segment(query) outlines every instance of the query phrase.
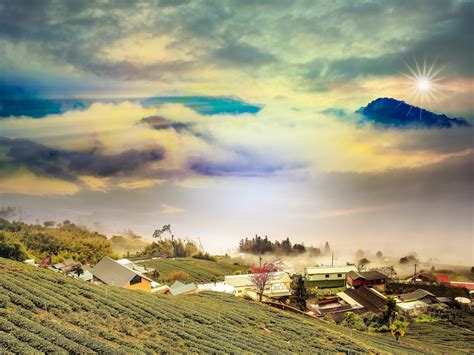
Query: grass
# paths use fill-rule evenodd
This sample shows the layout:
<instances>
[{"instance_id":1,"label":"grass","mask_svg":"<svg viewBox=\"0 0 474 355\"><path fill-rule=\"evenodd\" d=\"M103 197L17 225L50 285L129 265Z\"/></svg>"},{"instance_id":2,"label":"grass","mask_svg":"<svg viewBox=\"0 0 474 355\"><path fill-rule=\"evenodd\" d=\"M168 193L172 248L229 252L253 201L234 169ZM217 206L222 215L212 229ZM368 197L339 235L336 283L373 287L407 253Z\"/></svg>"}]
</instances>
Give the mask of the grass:
<instances>
[{"instance_id":1,"label":"grass","mask_svg":"<svg viewBox=\"0 0 474 355\"><path fill-rule=\"evenodd\" d=\"M472 319L465 319L457 326L436 323L437 328L430 328L431 324L415 324L401 342L397 342L389 335L362 333L320 320L316 320L282 311L224 294L208 293L184 296L158 296L143 292L90 284L59 274L0 258L0 353L74 353L78 354L97 353L182 353L187 352L210 353L224 352L243 353L287 353L291 352L314 353L454 353L470 352L467 348L473 341L472 332L461 327L472 324Z\"/></svg>"},{"instance_id":2,"label":"grass","mask_svg":"<svg viewBox=\"0 0 474 355\"><path fill-rule=\"evenodd\" d=\"M160 272L160 275L158 279L159 282L167 282L171 273L175 271L183 271L189 274L188 282L205 283L217 281L223 281L225 275L233 275L238 269L244 273L247 273L248 266L244 265L240 260L234 259L218 259L218 261L213 261L190 258L176 258L174 259L159 259L146 261L140 264L151 267ZM233 265L236 261L239 265Z\"/></svg>"}]
</instances>

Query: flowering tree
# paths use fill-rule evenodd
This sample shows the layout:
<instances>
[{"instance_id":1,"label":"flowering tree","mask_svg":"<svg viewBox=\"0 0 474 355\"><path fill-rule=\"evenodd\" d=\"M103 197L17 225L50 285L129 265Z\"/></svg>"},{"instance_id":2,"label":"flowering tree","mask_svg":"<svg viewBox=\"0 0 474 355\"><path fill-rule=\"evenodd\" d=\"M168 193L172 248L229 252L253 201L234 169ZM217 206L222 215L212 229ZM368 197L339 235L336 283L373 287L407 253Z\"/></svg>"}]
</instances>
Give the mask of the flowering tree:
<instances>
[{"instance_id":1,"label":"flowering tree","mask_svg":"<svg viewBox=\"0 0 474 355\"><path fill-rule=\"evenodd\" d=\"M262 300L266 285L268 284L272 277L272 273L278 271L278 269L273 262L265 262L262 266L253 264L251 267L251 274L249 277L252 285L256 288L260 303Z\"/></svg>"}]
</instances>

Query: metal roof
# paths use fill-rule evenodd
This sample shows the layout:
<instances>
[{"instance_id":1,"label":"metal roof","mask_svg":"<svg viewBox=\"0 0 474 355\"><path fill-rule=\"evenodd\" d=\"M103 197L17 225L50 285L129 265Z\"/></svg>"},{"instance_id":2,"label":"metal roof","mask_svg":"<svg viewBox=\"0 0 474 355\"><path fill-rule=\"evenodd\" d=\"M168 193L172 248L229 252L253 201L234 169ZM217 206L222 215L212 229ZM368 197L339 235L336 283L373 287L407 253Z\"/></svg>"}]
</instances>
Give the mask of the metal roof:
<instances>
[{"instance_id":1,"label":"metal roof","mask_svg":"<svg viewBox=\"0 0 474 355\"><path fill-rule=\"evenodd\" d=\"M354 280L357 279L362 279L370 281L372 280L385 279L387 278L387 276L379 271L374 270L372 271L367 271L363 272L351 271L348 274L349 277Z\"/></svg>"},{"instance_id":2,"label":"metal roof","mask_svg":"<svg viewBox=\"0 0 474 355\"><path fill-rule=\"evenodd\" d=\"M175 281L171 287L170 288L171 294L174 295L178 295L190 292L197 290L197 286L193 283L185 284L179 281Z\"/></svg>"},{"instance_id":3,"label":"metal roof","mask_svg":"<svg viewBox=\"0 0 474 355\"><path fill-rule=\"evenodd\" d=\"M91 271L94 276L106 284L111 285L122 287L129 283L131 279L137 275L149 281L153 281L145 276L137 272L132 270L125 266L106 256L107 257L103 257Z\"/></svg>"},{"instance_id":4,"label":"metal roof","mask_svg":"<svg viewBox=\"0 0 474 355\"><path fill-rule=\"evenodd\" d=\"M361 287L357 289L349 289L343 292L357 303L361 305L368 310L374 312L379 312L383 310L386 304L387 299L382 295L369 288Z\"/></svg>"},{"instance_id":5,"label":"metal roof","mask_svg":"<svg viewBox=\"0 0 474 355\"><path fill-rule=\"evenodd\" d=\"M399 298L405 302L408 302L420 300L428 296L433 298L437 297L433 294L423 289L418 289L413 292L399 295Z\"/></svg>"},{"instance_id":6,"label":"metal roof","mask_svg":"<svg viewBox=\"0 0 474 355\"><path fill-rule=\"evenodd\" d=\"M357 269L355 265L348 265L346 266L331 266L313 267L309 267L305 268L305 272L310 275L315 274L321 274L342 273L347 273L351 271L357 271Z\"/></svg>"}]
</instances>

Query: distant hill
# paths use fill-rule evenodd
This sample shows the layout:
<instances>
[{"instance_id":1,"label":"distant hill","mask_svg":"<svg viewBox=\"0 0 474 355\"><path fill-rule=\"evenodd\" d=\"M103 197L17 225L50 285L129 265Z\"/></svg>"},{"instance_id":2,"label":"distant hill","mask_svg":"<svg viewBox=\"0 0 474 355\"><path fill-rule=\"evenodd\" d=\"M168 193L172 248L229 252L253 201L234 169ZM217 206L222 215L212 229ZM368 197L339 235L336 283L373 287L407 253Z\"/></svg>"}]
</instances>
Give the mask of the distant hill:
<instances>
[{"instance_id":1,"label":"distant hill","mask_svg":"<svg viewBox=\"0 0 474 355\"><path fill-rule=\"evenodd\" d=\"M429 324L413 327L399 343L389 334L371 334L350 330L322 320L315 320L237 298L231 295L212 293L182 296L161 296L109 286L100 286L80 281L64 275L5 259L0 258L0 353L70 353L81 354L98 353L123 354L182 353L186 352L203 353L291 353L459 353L469 353L472 342L472 333L470 324L459 326Z\"/></svg>"},{"instance_id":2,"label":"distant hill","mask_svg":"<svg viewBox=\"0 0 474 355\"><path fill-rule=\"evenodd\" d=\"M449 128L457 126L462 126L466 127L471 125L467 121L461 118L451 118L445 115L439 115L419 107L413 106L401 101L391 98L379 98L369 103L367 106L359 108L356 112L362 115L362 122L370 122L378 126L400 128Z\"/></svg>"}]
</instances>

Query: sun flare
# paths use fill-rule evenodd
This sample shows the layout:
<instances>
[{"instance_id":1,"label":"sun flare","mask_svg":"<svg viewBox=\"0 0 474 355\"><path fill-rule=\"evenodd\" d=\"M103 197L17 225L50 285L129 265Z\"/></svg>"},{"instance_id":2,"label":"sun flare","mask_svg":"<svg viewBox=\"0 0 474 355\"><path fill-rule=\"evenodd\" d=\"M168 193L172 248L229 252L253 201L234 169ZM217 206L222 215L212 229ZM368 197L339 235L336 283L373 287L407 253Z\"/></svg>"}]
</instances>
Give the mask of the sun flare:
<instances>
[{"instance_id":1,"label":"sun flare","mask_svg":"<svg viewBox=\"0 0 474 355\"><path fill-rule=\"evenodd\" d=\"M414 101L423 104L430 104L432 100L438 101L438 97L441 92L441 82L445 77L440 76L441 72L446 66L436 67L436 60L429 66L425 57L422 67L414 57L414 67L406 64L410 73L403 75L409 79L410 85L412 89L412 94L414 97Z\"/></svg>"}]
</instances>

